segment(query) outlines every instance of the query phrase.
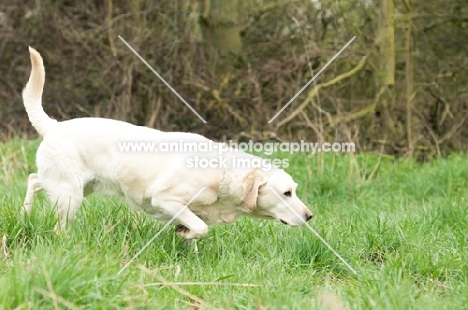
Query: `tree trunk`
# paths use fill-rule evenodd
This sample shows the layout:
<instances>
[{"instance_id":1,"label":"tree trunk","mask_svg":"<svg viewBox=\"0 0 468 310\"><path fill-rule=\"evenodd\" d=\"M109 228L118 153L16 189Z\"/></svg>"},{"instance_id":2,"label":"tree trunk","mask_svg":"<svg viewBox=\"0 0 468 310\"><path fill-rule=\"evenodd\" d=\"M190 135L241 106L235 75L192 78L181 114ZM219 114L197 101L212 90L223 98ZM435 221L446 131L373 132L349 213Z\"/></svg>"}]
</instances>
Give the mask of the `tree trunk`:
<instances>
[{"instance_id":1,"label":"tree trunk","mask_svg":"<svg viewBox=\"0 0 468 310\"><path fill-rule=\"evenodd\" d=\"M238 0L200 0L201 6L200 23L204 40L206 44L212 46L217 52L220 58L220 67L221 71L231 70L234 65L236 58L242 54L242 44L240 34L240 29L238 21Z\"/></svg>"},{"instance_id":2,"label":"tree trunk","mask_svg":"<svg viewBox=\"0 0 468 310\"><path fill-rule=\"evenodd\" d=\"M382 133L388 138L393 139L394 125L393 113L394 109L394 91L393 87L394 83L395 54L394 43L394 0L382 0L380 8L380 55L381 86L384 90L380 102L380 107L382 123Z\"/></svg>"},{"instance_id":3,"label":"tree trunk","mask_svg":"<svg viewBox=\"0 0 468 310\"><path fill-rule=\"evenodd\" d=\"M406 132L407 138L408 154L412 155L414 148L412 139L413 139L412 131L413 127L411 105L412 98L413 92L413 64L412 57L413 53L412 42L412 15L411 0L405 0L404 3L407 9L406 18L407 26L406 24L405 49L406 54L405 65L405 74L406 78L405 97L406 123Z\"/></svg>"}]
</instances>

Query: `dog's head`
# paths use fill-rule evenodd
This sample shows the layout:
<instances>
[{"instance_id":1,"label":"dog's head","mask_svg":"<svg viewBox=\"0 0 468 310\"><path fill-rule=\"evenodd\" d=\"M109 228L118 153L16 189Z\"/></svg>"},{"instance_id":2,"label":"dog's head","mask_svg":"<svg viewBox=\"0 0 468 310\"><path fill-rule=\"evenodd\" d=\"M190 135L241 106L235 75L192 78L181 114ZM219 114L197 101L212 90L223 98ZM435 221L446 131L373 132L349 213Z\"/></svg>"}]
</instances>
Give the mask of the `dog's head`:
<instances>
[{"instance_id":1,"label":"dog's head","mask_svg":"<svg viewBox=\"0 0 468 310\"><path fill-rule=\"evenodd\" d=\"M296 226L303 224L312 218L313 214L297 196L296 191L298 184L294 182L291 176L283 170L279 169L275 169L267 174L260 169L256 169L251 171L243 181L243 201L250 211L247 216L269 219L276 219L282 223L287 225Z\"/></svg>"}]
</instances>

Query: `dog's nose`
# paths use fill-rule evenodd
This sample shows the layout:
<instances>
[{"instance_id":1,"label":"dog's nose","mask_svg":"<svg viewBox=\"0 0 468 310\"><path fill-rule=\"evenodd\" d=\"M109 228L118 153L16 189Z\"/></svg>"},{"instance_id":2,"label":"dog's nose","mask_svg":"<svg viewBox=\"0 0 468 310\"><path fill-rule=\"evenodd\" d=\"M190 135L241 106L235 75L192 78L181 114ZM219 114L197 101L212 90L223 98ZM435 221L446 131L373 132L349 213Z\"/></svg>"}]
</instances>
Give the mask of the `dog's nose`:
<instances>
[{"instance_id":1,"label":"dog's nose","mask_svg":"<svg viewBox=\"0 0 468 310\"><path fill-rule=\"evenodd\" d=\"M308 211L306 213L306 221L307 221L311 220L313 216L312 212Z\"/></svg>"}]
</instances>

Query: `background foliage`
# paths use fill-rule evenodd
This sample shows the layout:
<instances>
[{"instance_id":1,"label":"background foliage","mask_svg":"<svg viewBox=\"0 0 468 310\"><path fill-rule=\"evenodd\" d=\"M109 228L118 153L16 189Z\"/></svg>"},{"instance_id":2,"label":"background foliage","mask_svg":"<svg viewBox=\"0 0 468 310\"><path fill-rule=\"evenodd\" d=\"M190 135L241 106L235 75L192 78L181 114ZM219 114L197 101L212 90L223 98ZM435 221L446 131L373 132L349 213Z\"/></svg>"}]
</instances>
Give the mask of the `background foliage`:
<instances>
[{"instance_id":1,"label":"background foliage","mask_svg":"<svg viewBox=\"0 0 468 310\"><path fill-rule=\"evenodd\" d=\"M211 1L211 11L205 8L210 1L88 0L35 1L13 0L0 4L0 131L2 139L33 133L21 102L20 94L30 71L27 46L31 45L40 51L44 57L47 75L44 103L45 111L59 120L87 116L111 117L165 130L193 131L218 140L229 139L336 141L355 141L359 150L424 157L465 149L468 112L468 10L463 0L403 0L394 2L394 59L395 79L389 104L382 105L386 87L383 83L381 48L391 48L380 43L379 18L381 10L378 1L355 0L273 1L245 0ZM118 38L118 34L131 44L208 122L205 126ZM266 123L355 34L356 39L330 67L271 124ZM241 37L241 51L234 54L220 50L220 39L205 39L209 28L232 27L231 35ZM216 3L224 3L225 10L216 7Z\"/></svg>"}]
</instances>

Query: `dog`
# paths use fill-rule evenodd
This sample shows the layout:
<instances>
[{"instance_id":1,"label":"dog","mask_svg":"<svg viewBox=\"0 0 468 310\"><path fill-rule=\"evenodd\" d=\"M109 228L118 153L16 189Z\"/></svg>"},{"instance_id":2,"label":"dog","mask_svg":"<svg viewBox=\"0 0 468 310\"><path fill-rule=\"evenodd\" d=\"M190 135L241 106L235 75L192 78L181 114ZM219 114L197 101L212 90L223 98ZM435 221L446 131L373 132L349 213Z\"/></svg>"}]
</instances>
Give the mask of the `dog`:
<instances>
[{"instance_id":1,"label":"dog","mask_svg":"<svg viewBox=\"0 0 468 310\"><path fill-rule=\"evenodd\" d=\"M56 229L60 231L70 227L84 197L94 192L123 197L132 209L145 212L155 219L176 224L176 232L185 239L196 239L208 235L208 225L223 223L232 223L241 215L257 218L274 219L286 225L296 226L306 223L314 215L296 195L297 184L285 170L272 166L270 170L263 167L236 167L234 161L241 158L250 161L259 161L259 157L230 148L223 155L228 164L214 168L187 167L187 162L197 156L214 160L220 152L213 151L204 153L199 150L184 152L123 152L117 145L124 142L150 142L160 144L170 141L183 141L198 144L208 143L218 149L227 145L218 143L197 134L180 132L165 132L116 120L100 118L79 118L59 122L49 117L44 111L42 105L42 96L45 79L45 71L41 55L30 46L29 50L32 67L29 79L22 93L25 108L32 125L43 138L36 155L37 172L29 175L26 197L21 211L29 214L37 193L44 189L51 203L56 205L58 219Z\"/></svg>"}]
</instances>

